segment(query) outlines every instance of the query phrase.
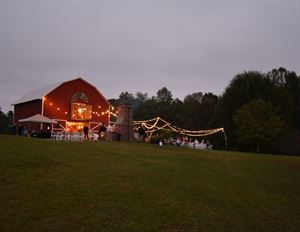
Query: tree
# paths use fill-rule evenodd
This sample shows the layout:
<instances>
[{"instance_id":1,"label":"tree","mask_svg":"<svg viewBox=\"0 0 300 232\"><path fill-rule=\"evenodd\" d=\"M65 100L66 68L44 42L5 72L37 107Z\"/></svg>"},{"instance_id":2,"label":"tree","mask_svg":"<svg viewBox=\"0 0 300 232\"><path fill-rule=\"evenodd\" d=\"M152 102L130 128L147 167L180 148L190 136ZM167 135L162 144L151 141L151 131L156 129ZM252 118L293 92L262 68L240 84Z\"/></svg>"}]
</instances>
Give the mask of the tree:
<instances>
[{"instance_id":1,"label":"tree","mask_svg":"<svg viewBox=\"0 0 300 232\"><path fill-rule=\"evenodd\" d=\"M251 146L255 145L256 149L256 153L261 151L261 146L274 144L283 133L285 132L286 126L283 120L282 120L276 115L274 110L271 104L259 99L257 100L253 100L241 107L237 112L234 117L235 126L236 126L237 141L239 145L247 145Z\"/></svg>"},{"instance_id":2,"label":"tree","mask_svg":"<svg viewBox=\"0 0 300 232\"><path fill-rule=\"evenodd\" d=\"M184 98L184 103L194 101L198 101L198 103L201 103L202 102L202 98L203 96L202 92L195 92L197 93L193 93L188 95Z\"/></svg>"},{"instance_id":3,"label":"tree","mask_svg":"<svg viewBox=\"0 0 300 232\"><path fill-rule=\"evenodd\" d=\"M169 105L172 101L173 100L171 91L170 91L165 87L161 88L159 91L158 89L156 100L160 103L169 103Z\"/></svg>"},{"instance_id":4,"label":"tree","mask_svg":"<svg viewBox=\"0 0 300 232\"><path fill-rule=\"evenodd\" d=\"M134 98L133 94L126 91L124 92L123 92L119 95L119 99L120 103L125 103L134 105L133 104L135 99Z\"/></svg>"},{"instance_id":5,"label":"tree","mask_svg":"<svg viewBox=\"0 0 300 232\"><path fill-rule=\"evenodd\" d=\"M13 125L13 111L8 111L7 116L9 125Z\"/></svg>"},{"instance_id":6,"label":"tree","mask_svg":"<svg viewBox=\"0 0 300 232\"><path fill-rule=\"evenodd\" d=\"M10 121L12 118L11 119L9 118L13 115L11 115L9 117L4 113L2 111L0 106L0 133L9 133L9 127Z\"/></svg>"},{"instance_id":7,"label":"tree","mask_svg":"<svg viewBox=\"0 0 300 232\"><path fill-rule=\"evenodd\" d=\"M256 99L261 99L272 104L273 108L277 115L281 117L288 125L292 118L292 99L290 94L283 88L278 86L269 75L255 71L251 71L247 72L241 73L235 76L226 89L223 95L220 99L212 125L219 127L224 127L228 137L228 143L231 147L235 147L236 143L236 133L235 124L233 120L233 117L237 110L245 104Z\"/></svg>"},{"instance_id":8,"label":"tree","mask_svg":"<svg viewBox=\"0 0 300 232\"><path fill-rule=\"evenodd\" d=\"M202 114L203 126L202 128L208 129L215 126L212 125L212 119L214 115L217 108L219 102L219 98L218 96L211 93L205 93L202 98L202 104L201 102L202 108Z\"/></svg>"},{"instance_id":9,"label":"tree","mask_svg":"<svg viewBox=\"0 0 300 232\"><path fill-rule=\"evenodd\" d=\"M150 99L149 99L145 102L140 105L134 113L133 118L134 116L134 120L143 120L153 118L158 116L157 113L157 105L158 105L156 101L152 98Z\"/></svg>"},{"instance_id":10,"label":"tree","mask_svg":"<svg viewBox=\"0 0 300 232\"><path fill-rule=\"evenodd\" d=\"M287 105L285 101L282 105L286 106L285 107L284 111L288 111L291 116L290 119L290 126L300 130L300 77L297 76L295 72L286 70L286 69L281 67L278 69L274 69L270 72L267 74L277 88L282 94L287 95L290 97L290 103L288 104Z\"/></svg>"},{"instance_id":11,"label":"tree","mask_svg":"<svg viewBox=\"0 0 300 232\"><path fill-rule=\"evenodd\" d=\"M148 94L147 93L143 93L138 91L135 95L135 97L136 101L140 103L140 104L146 102L148 99Z\"/></svg>"}]
</instances>

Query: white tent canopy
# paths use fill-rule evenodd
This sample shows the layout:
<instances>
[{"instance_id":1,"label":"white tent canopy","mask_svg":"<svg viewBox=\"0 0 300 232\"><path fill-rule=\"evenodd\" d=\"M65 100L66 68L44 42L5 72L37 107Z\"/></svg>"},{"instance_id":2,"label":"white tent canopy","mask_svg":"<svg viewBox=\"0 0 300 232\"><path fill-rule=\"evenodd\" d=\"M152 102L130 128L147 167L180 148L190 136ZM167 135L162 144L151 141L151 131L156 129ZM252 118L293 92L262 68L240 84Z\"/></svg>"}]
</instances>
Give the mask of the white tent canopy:
<instances>
[{"instance_id":1,"label":"white tent canopy","mask_svg":"<svg viewBox=\"0 0 300 232\"><path fill-rule=\"evenodd\" d=\"M34 115L30 117L18 120L20 121L18 122L27 122L42 123L56 123L58 122L54 120L47 117L43 116L39 114L35 114L37 115Z\"/></svg>"}]
</instances>

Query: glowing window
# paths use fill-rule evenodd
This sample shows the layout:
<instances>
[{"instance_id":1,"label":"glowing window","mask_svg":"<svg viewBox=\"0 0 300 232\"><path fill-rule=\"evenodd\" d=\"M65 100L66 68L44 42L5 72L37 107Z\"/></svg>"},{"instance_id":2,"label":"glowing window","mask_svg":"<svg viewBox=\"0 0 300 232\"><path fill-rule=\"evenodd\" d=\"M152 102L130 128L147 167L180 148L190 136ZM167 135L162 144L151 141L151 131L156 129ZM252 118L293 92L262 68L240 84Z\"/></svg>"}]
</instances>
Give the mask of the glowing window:
<instances>
[{"instance_id":1,"label":"glowing window","mask_svg":"<svg viewBox=\"0 0 300 232\"><path fill-rule=\"evenodd\" d=\"M71 118L73 119L82 120L91 119L92 105L88 105L83 103L72 103L71 106Z\"/></svg>"}]
</instances>

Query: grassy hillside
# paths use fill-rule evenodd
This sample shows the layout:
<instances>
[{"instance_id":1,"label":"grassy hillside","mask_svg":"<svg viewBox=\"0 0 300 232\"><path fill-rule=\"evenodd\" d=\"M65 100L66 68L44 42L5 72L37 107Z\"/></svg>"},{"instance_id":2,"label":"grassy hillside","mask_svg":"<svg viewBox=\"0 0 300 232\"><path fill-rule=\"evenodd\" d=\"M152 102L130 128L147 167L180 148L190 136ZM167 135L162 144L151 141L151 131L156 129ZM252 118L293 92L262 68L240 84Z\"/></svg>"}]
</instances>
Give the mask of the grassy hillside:
<instances>
[{"instance_id":1,"label":"grassy hillside","mask_svg":"<svg viewBox=\"0 0 300 232\"><path fill-rule=\"evenodd\" d=\"M85 142L79 143L51 141L0 135L0 231L299 231L300 225L300 157L248 154L244 153L217 151L205 151L169 146L161 148L147 144L107 142Z\"/></svg>"}]
</instances>

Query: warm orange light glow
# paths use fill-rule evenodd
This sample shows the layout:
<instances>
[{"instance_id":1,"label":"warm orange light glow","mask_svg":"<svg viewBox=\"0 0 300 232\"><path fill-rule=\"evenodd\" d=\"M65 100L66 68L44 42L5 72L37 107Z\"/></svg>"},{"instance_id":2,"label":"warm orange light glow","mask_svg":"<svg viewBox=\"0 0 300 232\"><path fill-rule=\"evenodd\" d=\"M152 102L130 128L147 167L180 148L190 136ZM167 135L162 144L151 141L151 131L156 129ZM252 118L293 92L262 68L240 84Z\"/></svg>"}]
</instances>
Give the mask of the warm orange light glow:
<instances>
[{"instance_id":1,"label":"warm orange light glow","mask_svg":"<svg viewBox=\"0 0 300 232\"><path fill-rule=\"evenodd\" d=\"M98 108L100 109L101 107L99 104Z\"/></svg>"},{"instance_id":2,"label":"warm orange light glow","mask_svg":"<svg viewBox=\"0 0 300 232\"><path fill-rule=\"evenodd\" d=\"M67 114L67 112L64 113Z\"/></svg>"},{"instance_id":3,"label":"warm orange light glow","mask_svg":"<svg viewBox=\"0 0 300 232\"><path fill-rule=\"evenodd\" d=\"M58 106L57 110L59 111L60 109Z\"/></svg>"},{"instance_id":4,"label":"warm orange light glow","mask_svg":"<svg viewBox=\"0 0 300 232\"><path fill-rule=\"evenodd\" d=\"M112 105L112 110L114 110L114 107Z\"/></svg>"},{"instance_id":5,"label":"warm orange light glow","mask_svg":"<svg viewBox=\"0 0 300 232\"><path fill-rule=\"evenodd\" d=\"M54 105L52 104L54 103L50 103L50 106Z\"/></svg>"}]
</instances>

